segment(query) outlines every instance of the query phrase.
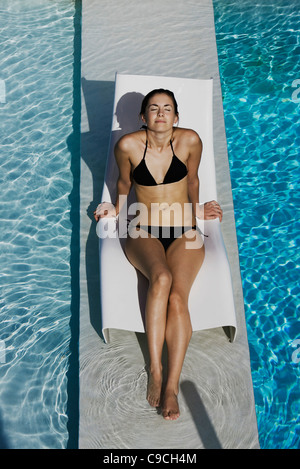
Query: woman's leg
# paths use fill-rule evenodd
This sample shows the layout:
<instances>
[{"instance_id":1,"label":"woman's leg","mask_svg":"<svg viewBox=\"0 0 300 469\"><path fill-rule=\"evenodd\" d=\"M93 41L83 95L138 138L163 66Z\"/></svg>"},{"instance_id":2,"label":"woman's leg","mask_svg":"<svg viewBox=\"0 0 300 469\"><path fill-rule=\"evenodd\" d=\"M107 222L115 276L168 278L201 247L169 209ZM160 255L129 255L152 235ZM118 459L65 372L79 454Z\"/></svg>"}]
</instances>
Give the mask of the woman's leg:
<instances>
[{"instance_id":1,"label":"woman's leg","mask_svg":"<svg viewBox=\"0 0 300 469\"><path fill-rule=\"evenodd\" d=\"M128 237L126 244L126 254L129 260L149 281L149 285L146 304L146 330L150 360L149 377L147 397L150 404L155 407L159 406L160 402L162 381L162 351L165 338L168 299L172 282L172 278L170 270L166 262L165 252L160 242L154 238L140 238L135 239Z\"/></svg>"},{"instance_id":2,"label":"woman's leg","mask_svg":"<svg viewBox=\"0 0 300 469\"><path fill-rule=\"evenodd\" d=\"M197 249L186 249L186 242L189 243L184 236L174 241L167 251L167 263L172 274L172 285L170 293L167 314L166 337L168 352L168 375L162 407L162 412L165 419L176 420L179 416L179 410L177 396L179 389L179 380L186 352L192 333L192 329L188 307L188 301L190 290L197 274L203 262L205 253L201 235L197 232L197 241L198 245Z\"/></svg>"}]
</instances>

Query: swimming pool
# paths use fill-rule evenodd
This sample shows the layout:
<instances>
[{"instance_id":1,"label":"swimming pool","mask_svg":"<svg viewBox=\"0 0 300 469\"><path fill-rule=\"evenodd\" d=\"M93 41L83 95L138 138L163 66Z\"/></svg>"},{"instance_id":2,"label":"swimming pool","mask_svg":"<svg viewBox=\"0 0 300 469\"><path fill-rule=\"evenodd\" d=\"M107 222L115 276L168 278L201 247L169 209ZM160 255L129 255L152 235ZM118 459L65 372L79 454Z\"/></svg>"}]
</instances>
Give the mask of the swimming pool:
<instances>
[{"instance_id":1,"label":"swimming pool","mask_svg":"<svg viewBox=\"0 0 300 469\"><path fill-rule=\"evenodd\" d=\"M0 448L65 448L70 438L68 427L70 409L67 377L70 373L71 335L72 290L75 286L72 276L72 263L76 262L72 256L71 248L76 230L76 169L72 163L76 144L74 134L74 30L75 2L70 0L44 1L2 0L0 5L1 33L1 47L0 52L2 93L1 98L1 183L0 228L1 257L0 404Z\"/></svg>"},{"instance_id":2,"label":"swimming pool","mask_svg":"<svg viewBox=\"0 0 300 469\"><path fill-rule=\"evenodd\" d=\"M76 343L78 309L78 209L79 159L78 84L75 76L77 59L74 55L74 38L80 1L67 0L33 0L29 2L2 0L0 8L2 42L6 46L1 48L0 104L2 129L0 231L1 255L0 406L0 447L19 448L64 448L76 443L76 435L70 433L76 431L77 384ZM296 249L299 245L297 221L299 166L297 161L299 109L297 88L299 45L295 39L298 21L296 13L297 1L272 0L269 5L261 1L214 0L218 49L239 248L260 440L262 448L299 448L299 346L297 264Z\"/></svg>"},{"instance_id":3,"label":"swimming pool","mask_svg":"<svg viewBox=\"0 0 300 469\"><path fill-rule=\"evenodd\" d=\"M298 156L300 143L299 131L300 97L299 25L300 15L298 0L273 0L269 2L258 0L230 1L214 0L216 34L232 185L246 317L260 444L263 449L280 448L285 449L300 448L300 406L299 373L300 369L299 284L299 257L297 251L300 245L299 226L299 183L300 177Z\"/></svg>"}]
</instances>

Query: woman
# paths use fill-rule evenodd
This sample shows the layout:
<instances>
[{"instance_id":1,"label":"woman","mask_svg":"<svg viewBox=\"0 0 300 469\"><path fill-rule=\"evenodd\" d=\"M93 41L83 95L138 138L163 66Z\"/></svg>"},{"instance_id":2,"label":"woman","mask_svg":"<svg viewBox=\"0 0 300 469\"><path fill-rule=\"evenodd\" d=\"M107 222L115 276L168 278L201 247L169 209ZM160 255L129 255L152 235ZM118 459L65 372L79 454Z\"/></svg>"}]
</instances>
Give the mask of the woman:
<instances>
[{"instance_id":1,"label":"woman","mask_svg":"<svg viewBox=\"0 0 300 469\"><path fill-rule=\"evenodd\" d=\"M119 177L117 183L117 197L115 205L104 202L98 206L94 214L97 221L102 217L116 216L121 210L119 196L127 196L134 183L137 201L140 205L139 216L129 225L125 251L130 263L148 279L149 283L146 305L146 331L150 359L147 398L151 406L161 406L163 418L175 421L179 416L179 409L177 397L179 390L179 380L186 352L192 333L192 328L188 308L189 293L194 280L203 262L205 253L202 235L196 224L196 217L207 219L222 218L222 211L218 203L214 201L204 204L204 210L199 204L199 186L198 171L202 150L202 143L197 133L189 129L174 127L178 123L179 115L176 100L173 93L168 90L158 89L151 92L144 98L141 109L141 118L146 128L124 136L116 143L115 154L119 170ZM168 368L166 385L162 396L162 351L165 340L167 344L168 356Z\"/></svg>"}]
</instances>

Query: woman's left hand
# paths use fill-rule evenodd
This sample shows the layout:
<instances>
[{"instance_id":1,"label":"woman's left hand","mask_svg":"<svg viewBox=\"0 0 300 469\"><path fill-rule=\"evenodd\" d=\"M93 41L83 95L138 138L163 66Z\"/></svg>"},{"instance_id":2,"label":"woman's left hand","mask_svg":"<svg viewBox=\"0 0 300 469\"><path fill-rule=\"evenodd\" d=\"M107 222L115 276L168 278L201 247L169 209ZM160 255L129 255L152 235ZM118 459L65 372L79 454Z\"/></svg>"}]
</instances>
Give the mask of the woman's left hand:
<instances>
[{"instance_id":1,"label":"woman's left hand","mask_svg":"<svg viewBox=\"0 0 300 469\"><path fill-rule=\"evenodd\" d=\"M223 213L223 212L219 204L219 203L214 200L213 201L207 202L204 205L204 220L208 220L212 219L219 218L220 222L222 221Z\"/></svg>"}]
</instances>

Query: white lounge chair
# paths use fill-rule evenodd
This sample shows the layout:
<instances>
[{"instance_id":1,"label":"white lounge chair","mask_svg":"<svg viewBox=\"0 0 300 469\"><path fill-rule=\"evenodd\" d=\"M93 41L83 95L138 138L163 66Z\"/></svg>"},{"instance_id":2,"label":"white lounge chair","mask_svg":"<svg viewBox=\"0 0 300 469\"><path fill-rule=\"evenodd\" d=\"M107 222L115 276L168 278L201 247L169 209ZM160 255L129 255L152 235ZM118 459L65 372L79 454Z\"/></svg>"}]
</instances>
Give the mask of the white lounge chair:
<instances>
[{"instance_id":1,"label":"white lounge chair","mask_svg":"<svg viewBox=\"0 0 300 469\"><path fill-rule=\"evenodd\" d=\"M115 202L118 171L114 155L114 145L122 135L137 130L141 127L139 112L142 99L150 90L158 88L167 88L174 92L179 107L179 126L194 129L203 141L203 153L199 170L200 186L200 203L217 199L217 193L213 144L213 117L212 112L213 80L202 80L166 77L128 75L116 74L112 130L102 197L102 201ZM147 286L147 281L129 262L124 253L125 238L117 237L116 219L101 219L97 224L100 246L100 266L102 330L104 339L109 342L109 329L118 329L139 332L144 332L144 311ZM222 327L231 342L235 339L237 325L230 269L224 244L219 219L201 222L200 228L208 236L204 238L205 246L205 259L191 290L189 300L189 308L193 331ZM133 188L128 200L128 207L135 199Z\"/></svg>"}]
</instances>

